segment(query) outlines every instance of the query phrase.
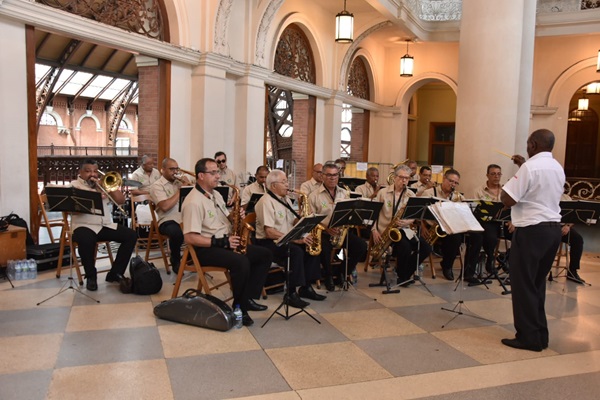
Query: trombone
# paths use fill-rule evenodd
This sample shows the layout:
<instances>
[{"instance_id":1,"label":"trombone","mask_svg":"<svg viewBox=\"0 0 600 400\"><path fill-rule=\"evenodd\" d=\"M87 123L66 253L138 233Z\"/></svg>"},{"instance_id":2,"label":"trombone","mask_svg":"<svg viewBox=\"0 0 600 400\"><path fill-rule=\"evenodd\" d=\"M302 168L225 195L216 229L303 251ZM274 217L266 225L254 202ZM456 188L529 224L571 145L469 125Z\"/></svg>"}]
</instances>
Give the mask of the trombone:
<instances>
[{"instance_id":1,"label":"trombone","mask_svg":"<svg viewBox=\"0 0 600 400\"><path fill-rule=\"evenodd\" d=\"M116 171L112 171L105 173L99 170L96 171L102 176L96 185L108 198L119 210L122 213L127 216L127 212L112 198L109 193L118 190L119 187L122 186L123 180L120 174Z\"/></svg>"},{"instance_id":2,"label":"trombone","mask_svg":"<svg viewBox=\"0 0 600 400\"><path fill-rule=\"evenodd\" d=\"M195 180L196 174L190 171L183 169L179 168L179 172L178 173L174 175L174 178L178 180L183 183L184 183L182 179L184 174L186 174L192 176Z\"/></svg>"}]
</instances>

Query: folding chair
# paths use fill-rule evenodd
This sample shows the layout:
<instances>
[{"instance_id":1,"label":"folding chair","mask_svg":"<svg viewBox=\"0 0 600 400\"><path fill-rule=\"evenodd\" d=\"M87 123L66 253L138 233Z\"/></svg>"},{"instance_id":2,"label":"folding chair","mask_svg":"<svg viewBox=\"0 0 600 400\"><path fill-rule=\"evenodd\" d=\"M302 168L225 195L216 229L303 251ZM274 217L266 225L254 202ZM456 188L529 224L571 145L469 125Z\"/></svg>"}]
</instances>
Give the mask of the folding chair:
<instances>
[{"instance_id":1,"label":"folding chair","mask_svg":"<svg viewBox=\"0 0 600 400\"><path fill-rule=\"evenodd\" d=\"M61 218L50 219L48 215L46 210L47 200L47 194L38 194L39 206L38 214L37 219L37 225L38 229L34 230L36 235L36 241L39 245L39 229L43 227L47 229L48 235L51 243L55 243L60 242L60 235L62 235L62 231L64 230L64 220L61 215ZM52 227L61 227L61 234L56 238L55 239Z\"/></svg>"},{"instance_id":2,"label":"folding chair","mask_svg":"<svg viewBox=\"0 0 600 400\"><path fill-rule=\"evenodd\" d=\"M139 233L135 248L136 255L138 255L140 249L145 249L145 261L153 260L162 258L167 274L171 273L170 265L167 257L166 242L169 239L160 234L158 230L158 225L155 212L155 206L150 199L149 195L145 194L142 195L132 196L131 201L132 208L131 217L132 229ZM148 224L145 221L141 223L137 217L136 209L145 202L148 203L151 219ZM150 256L150 250L155 245L157 245L160 251L159 255ZM141 228L148 228L148 237L140 237L139 232Z\"/></svg>"},{"instance_id":3,"label":"folding chair","mask_svg":"<svg viewBox=\"0 0 600 400\"><path fill-rule=\"evenodd\" d=\"M77 274L79 284L83 286L83 278L85 274L82 274L80 269L76 251L77 249L77 243L72 240L72 234L69 223L68 217L68 213L63 212L63 228L60 240L60 246L57 269L56 272L56 278L60 278L63 262L64 250L66 246L70 246L71 258L71 263ZM110 241L100 241L96 243L96 255L95 260L109 258L111 266L114 261L110 245ZM98 257L98 248L100 244L104 244L107 250L107 255L105 256ZM108 272L110 270L110 266L108 269L98 270L98 273Z\"/></svg>"},{"instance_id":4,"label":"folding chair","mask_svg":"<svg viewBox=\"0 0 600 400\"><path fill-rule=\"evenodd\" d=\"M196 272L198 276L198 281L197 290L202 291L206 294L211 294L211 292L227 284L231 287L231 279L228 269L224 267L212 266L202 266L199 261L195 251L192 246L187 246L184 251L172 294L172 298L177 297L182 280L184 271ZM207 279L208 272L223 272L225 275L225 281L210 286ZM227 302L232 299L233 295L223 300ZM191 258L191 264L188 264L189 258ZM208 277L212 280L214 278Z\"/></svg>"}]
</instances>

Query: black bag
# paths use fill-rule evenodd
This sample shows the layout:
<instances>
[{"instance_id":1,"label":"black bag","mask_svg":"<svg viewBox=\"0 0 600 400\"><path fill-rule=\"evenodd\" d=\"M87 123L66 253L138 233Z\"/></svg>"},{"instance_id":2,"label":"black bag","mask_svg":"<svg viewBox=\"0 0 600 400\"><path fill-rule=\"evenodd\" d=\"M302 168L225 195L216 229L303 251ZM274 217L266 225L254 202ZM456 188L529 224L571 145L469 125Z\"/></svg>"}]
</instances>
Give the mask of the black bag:
<instances>
[{"instance_id":1,"label":"black bag","mask_svg":"<svg viewBox=\"0 0 600 400\"><path fill-rule=\"evenodd\" d=\"M47 244L27 246L27 258L36 260L38 271L42 271L56 268L58 264L58 258L60 251L60 243L49 243ZM64 250L62 266L70 266L70 246L65 246Z\"/></svg>"},{"instance_id":2,"label":"black bag","mask_svg":"<svg viewBox=\"0 0 600 400\"><path fill-rule=\"evenodd\" d=\"M149 263L143 260L140 256L136 256L131 260L129 269L131 280L131 291L136 294L143 295L148 295L158 293L162 287L162 279L160 273L153 263Z\"/></svg>"},{"instance_id":3,"label":"black bag","mask_svg":"<svg viewBox=\"0 0 600 400\"><path fill-rule=\"evenodd\" d=\"M221 300L213 296L204 294L199 292L194 289L188 289L179 297L163 301L154 308L154 313L158 318L221 331L226 331L232 328L235 323L235 317L230 306Z\"/></svg>"},{"instance_id":4,"label":"black bag","mask_svg":"<svg viewBox=\"0 0 600 400\"><path fill-rule=\"evenodd\" d=\"M35 243L32 236L29 231L27 222L22 218L16 214L12 213L7 216L1 218L2 222L0 225L7 223L14 226L22 227L26 229L26 246L34 245Z\"/></svg>"}]
</instances>

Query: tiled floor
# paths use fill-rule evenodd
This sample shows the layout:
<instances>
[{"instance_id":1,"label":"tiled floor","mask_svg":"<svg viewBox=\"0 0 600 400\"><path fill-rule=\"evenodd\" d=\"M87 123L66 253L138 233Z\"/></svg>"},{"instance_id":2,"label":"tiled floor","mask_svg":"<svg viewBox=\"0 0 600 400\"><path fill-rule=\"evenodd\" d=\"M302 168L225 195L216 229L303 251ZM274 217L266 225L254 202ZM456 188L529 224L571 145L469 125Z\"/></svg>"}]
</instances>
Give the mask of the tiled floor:
<instances>
[{"instance_id":1,"label":"tiled floor","mask_svg":"<svg viewBox=\"0 0 600 400\"><path fill-rule=\"evenodd\" d=\"M515 350L502 345L499 339L513 336L511 302L496 282L489 287L458 287L443 279L423 278L432 294L418 284L401 290L399 294L382 294L380 288L369 288L367 284L379 280L377 271L360 272L357 290L329 293L325 302L315 302L306 310L321 322L320 325L303 313L287 321L277 315L262 329L262 324L281 301L281 294L271 295L264 303L270 306L267 312L253 313L254 326L224 333L154 319L153 306L170 297L174 277L163 274L164 284L161 292L153 296L121 295L117 285L101 282L98 292L89 293L100 301L100 305L70 290L38 306L38 302L56 293L62 285L52 271L42 272L36 281L17 281L13 290L5 280L0 282L0 399L210 399L246 397L256 399L409 399L424 398L447 399L598 399L600 391L600 257L595 254L585 254L581 274L593 286L585 287L560 279L548 284L547 309L551 334L550 348L540 353ZM458 316L441 308L455 308L459 300L464 300ZM183 286L195 286L194 275Z\"/></svg>"}]
</instances>

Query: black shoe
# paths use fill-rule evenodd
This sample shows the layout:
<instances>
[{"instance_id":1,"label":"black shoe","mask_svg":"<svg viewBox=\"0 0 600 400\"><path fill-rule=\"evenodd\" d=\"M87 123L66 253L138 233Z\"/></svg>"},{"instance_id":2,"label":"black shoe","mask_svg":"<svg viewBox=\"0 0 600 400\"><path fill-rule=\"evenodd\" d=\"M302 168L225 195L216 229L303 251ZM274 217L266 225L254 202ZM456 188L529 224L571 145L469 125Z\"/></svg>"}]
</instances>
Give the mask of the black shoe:
<instances>
[{"instance_id":1,"label":"black shoe","mask_svg":"<svg viewBox=\"0 0 600 400\"><path fill-rule=\"evenodd\" d=\"M516 338L512 339L501 339L502 344L506 345L506 346L518 349L533 351L537 352L541 352L543 349L541 345L527 345L521 342Z\"/></svg>"},{"instance_id":2,"label":"black shoe","mask_svg":"<svg viewBox=\"0 0 600 400\"><path fill-rule=\"evenodd\" d=\"M86 280L86 289L90 291L96 291L98 288L97 281L96 279L88 278Z\"/></svg>"},{"instance_id":3,"label":"black shoe","mask_svg":"<svg viewBox=\"0 0 600 400\"><path fill-rule=\"evenodd\" d=\"M321 301L327 298L325 296L317 293L311 285L307 285L307 286L300 287L298 294L301 298L307 298L312 300Z\"/></svg>"},{"instance_id":4,"label":"black shoe","mask_svg":"<svg viewBox=\"0 0 600 400\"><path fill-rule=\"evenodd\" d=\"M568 270L567 275L567 279L580 284L584 284L585 282L578 274L577 270Z\"/></svg>"},{"instance_id":5,"label":"black shoe","mask_svg":"<svg viewBox=\"0 0 600 400\"><path fill-rule=\"evenodd\" d=\"M463 281L468 283L468 286L478 286L483 284L484 282L478 278L473 276L474 277L465 277Z\"/></svg>"},{"instance_id":6,"label":"black shoe","mask_svg":"<svg viewBox=\"0 0 600 400\"><path fill-rule=\"evenodd\" d=\"M452 269L443 269L443 275L445 279L452 281L454 280L454 277Z\"/></svg>"},{"instance_id":7,"label":"black shoe","mask_svg":"<svg viewBox=\"0 0 600 400\"><path fill-rule=\"evenodd\" d=\"M268 307L265 305L260 304L255 302L253 299L249 299L248 301L247 310L252 311L263 311L267 309Z\"/></svg>"},{"instance_id":8,"label":"black shoe","mask_svg":"<svg viewBox=\"0 0 600 400\"><path fill-rule=\"evenodd\" d=\"M303 300L299 297L298 293L293 292L295 293L291 293L288 297L287 293L284 297L284 303L288 305L289 306L302 309L308 306L310 303Z\"/></svg>"},{"instance_id":9,"label":"black shoe","mask_svg":"<svg viewBox=\"0 0 600 400\"><path fill-rule=\"evenodd\" d=\"M325 278L325 286L327 290L327 291L332 292L335 290L335 286L333 280L334 279L330 276Z\"/></svg>"},{"instance_id":10,"label":"black shoe","mask_svg":"<svg viewBox=\"0 0 600 400\"><path fill-rule=\"evenodd\" d=\"M253 325L254 322L251 317L247 314L243 314L242 319L242 325L245 326L249 326Z\"/></svg>"},{"instance_id":11,"label":"black shoe","mask_svg":"<svg viewBox=\"0 0 600 400\"><path fill-rule=\"evenodd\" d=\"M126 278L121 274L115 273L109 271L106 276L105 280L107 281L105 282L111 282L111 283L115 282L119 283Z\"/></svg>"}]
</instances>

